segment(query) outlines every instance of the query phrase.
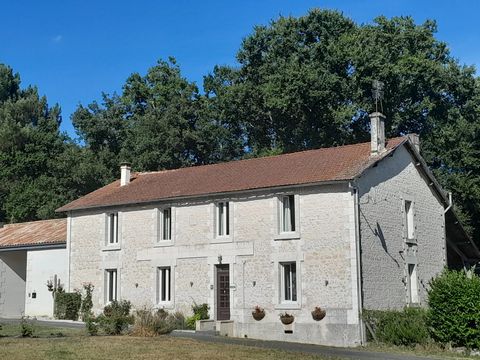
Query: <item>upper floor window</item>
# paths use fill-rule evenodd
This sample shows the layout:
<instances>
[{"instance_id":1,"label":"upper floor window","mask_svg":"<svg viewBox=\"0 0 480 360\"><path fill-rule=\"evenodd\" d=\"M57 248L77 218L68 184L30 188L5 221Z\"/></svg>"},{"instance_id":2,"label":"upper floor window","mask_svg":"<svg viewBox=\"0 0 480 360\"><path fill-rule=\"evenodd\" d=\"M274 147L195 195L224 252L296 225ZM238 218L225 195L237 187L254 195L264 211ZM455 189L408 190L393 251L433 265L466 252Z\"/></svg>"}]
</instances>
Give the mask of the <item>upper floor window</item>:
<instances>
[{"instance_id":1,"label":"upper floor window","mask_svg":"<svg viewBox=\"0 0 480 360\"><path fill-rule=\"evenodd\" d=\"M414 215L413 202L411 201L406 201L404 202L405 210L405 220L406 232L406 236L408 240L413 240L415 235L414 232Z\"/></svg>"},{"instance_id":2,"label":"upper floor window","mask_svg":"<svg viewBox=\"0 0 480 360\"><path fill-rule=\"evenodd\" d=\"M109 269L105 271L106 281L106 301L107 303L118 300L117 299L117 270L115 269Z\"/></svg>"},{"instance_id":3,"label":"upper floor window","mask_svg":"<svg viewBox=\"0 0 480 360\"><path fill-rule=\"evenodd\" d=\"M172 226L172 212L171 208L164 208L162 214L162 235L161 239L164 240L171 240L172 230L171 232Z\"/></svg>"},{"instance_id":4,"label":"upper floor window","mask_svg":"<svg viewBox=\"0 0 480 360\"><path fill-rule=\"evenodd\" d=\"M112 213L108 215L108 245L117 244L118 244L119 241L118 236L118 213Z\"/></svg>"},{"instance_id":5,"label":"upper floor window","mask_svg":"<svg viewBox=\"0 0 480 360\"><path fill-rule=\"evenodd\" d=\"M231 233L230 232L229 226L230 228L229 219L229 202L225 201L217 203L217 214L216 218L217 226L216 225L217 231L217 236L227 236Z\"/></svg>"},{"instance_id":6,"label":"upper floor window","mask_svg":"<svg viewBox=\"0 0 480 360\"><path fill-rule=\"evenodd\" d=\"M296 262L284 262L280 264L280 294L282 303L297 302L297 281Z\"/></svg>"},{"instance_id":7,"label":"upper floor window","mask_svg":"<svg viewBox=\"0 0 480 360\"><path fill-rule=\"evenodd\" d=\"M286 195L281 197L281 211L280 226L281 232L296 232L295 213L295 199L294 195Z\"/></svg>"}]
</instances>

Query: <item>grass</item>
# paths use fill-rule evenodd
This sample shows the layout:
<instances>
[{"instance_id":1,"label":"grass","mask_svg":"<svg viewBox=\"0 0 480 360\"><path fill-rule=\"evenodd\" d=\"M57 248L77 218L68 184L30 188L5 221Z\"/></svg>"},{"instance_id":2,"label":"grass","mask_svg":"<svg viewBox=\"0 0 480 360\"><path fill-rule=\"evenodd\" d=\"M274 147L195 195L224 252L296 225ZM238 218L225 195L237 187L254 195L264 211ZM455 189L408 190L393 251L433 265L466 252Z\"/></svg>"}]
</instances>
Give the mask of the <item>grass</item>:
<instances>
[{"instance_id":1,"label":"grass","mask_svg":"<svg viewBox=\"0 0 480 360\"><path fill-rule=\"evenodd\" d=\"M412 355L428 357L442 358L449 359L479 359L479 356L471 356L448 349L443 348L439 344L433 343L425 345L418 345L414 347L389 345L378 343L371 342L365 347L360 349L368 351L376 352L397 353L397 354Z\"/></svg>"},{"instance_id":2,"label":"grass","mask_svg":"<svg viewBox=\"0 0 480 360\"><path fill-rule=\"evenodd\" d=\"M45 326L37 323L34 324L34 338L20 338L21 324L3 324L0 333L0 359L19 360L45 359L49 360L112 359L204 359L212 360L231 359L275 360L279 359L304 360L323 360L332 358L273 350L237 345L215 344L188 339L163 336L151 338L128 336L101 336L95 337L87 336L84 329Z\"/></svg>"}]
</instances>

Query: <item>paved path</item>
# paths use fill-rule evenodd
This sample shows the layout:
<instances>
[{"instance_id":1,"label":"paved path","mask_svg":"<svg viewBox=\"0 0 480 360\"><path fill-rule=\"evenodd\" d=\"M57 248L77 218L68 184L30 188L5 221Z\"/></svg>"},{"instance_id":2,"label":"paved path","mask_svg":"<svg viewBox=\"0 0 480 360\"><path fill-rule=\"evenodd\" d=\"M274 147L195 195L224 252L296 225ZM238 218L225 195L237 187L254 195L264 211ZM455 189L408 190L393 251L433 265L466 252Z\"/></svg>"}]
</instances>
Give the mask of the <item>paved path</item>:
<instances>
[{"instance_id":1,"label":"paved path","mask_svg":"<svg viewBox=\"0 0 480 360\"><path fill-rule=\"evenodd\" d=\"M250 346L262 348L306 353L311 354L327 356L335 358L346 359L373 360L409 360L432 359L442 359L437 357L423 357L410 355L375 352L350 348L329 347L316 345L295 343L276 341L266 341L251 339L235 338L190 332L175 331L170 335L176 337L188 338L203 341L217 343Z\"/></svg>"},{"instance_id":2,"label":"paved path","mask_svg":"<svg viewBox=\"0 0 480 360\"><path fill-rule=\"evenodd\" d=\"M35 324L37 324L43 326L55 327L72 328L76 328L80 329L85 327L85 324L82 322L76 321L78 322L66 320L51 320L33 319L29 319ZM19 323L20 323L21 319L5 318L0 318L0 324Z\"/></svg>"}]
</instances>

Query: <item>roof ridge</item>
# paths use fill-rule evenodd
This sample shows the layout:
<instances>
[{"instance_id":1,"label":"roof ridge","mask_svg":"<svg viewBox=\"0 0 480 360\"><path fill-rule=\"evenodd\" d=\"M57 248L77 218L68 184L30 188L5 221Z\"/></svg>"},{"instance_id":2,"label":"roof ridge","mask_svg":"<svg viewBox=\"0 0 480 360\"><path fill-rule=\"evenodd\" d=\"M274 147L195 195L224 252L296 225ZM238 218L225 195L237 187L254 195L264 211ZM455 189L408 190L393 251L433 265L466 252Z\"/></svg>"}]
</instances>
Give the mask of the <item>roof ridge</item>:
<instances>
[{"instance_id":1,"label":"roof ridge","mask_svg":"<svg viewBox=\"0 0 480 360\"><path fill-rule=\"evenodd\" d=\"M155 171L134 172L134 174L142 176L143 175L151 175L172 172L174 172L185 169L193 169L201 167L214 167L221 166L225 164L233 163L254 161L258 161L262 159L271 159L281 157L285 157L303 153L303 154L311 152L322 151L333 149L353 147L363 146L370 143L370 141L359 143L341 145L337 146L317 148L318 149L310 149L274 155L270 155L258 157L254 157L245 159L240 159L227 161L216 163L209 164L188 166L172 169L167 169ZM385 140L387 145L389 141L395 140L401 138L406 138L406 136L399 136Z\"/></svg>"},{"instance_id":2,"label":"roof ridge","mask_svg":"<svg viewBox=\"0 0 480 360\"><path fill-rule=\"evenodd\" d=\"M16 223L12 223L4 224L4 227L2 228L9 228L19 226L26 225L34 223L48 222L61 221L61 220L66 221L66 218L57 218L53 219L49 219L37 220L22 222Z\"/></svg>"}]
</instances>

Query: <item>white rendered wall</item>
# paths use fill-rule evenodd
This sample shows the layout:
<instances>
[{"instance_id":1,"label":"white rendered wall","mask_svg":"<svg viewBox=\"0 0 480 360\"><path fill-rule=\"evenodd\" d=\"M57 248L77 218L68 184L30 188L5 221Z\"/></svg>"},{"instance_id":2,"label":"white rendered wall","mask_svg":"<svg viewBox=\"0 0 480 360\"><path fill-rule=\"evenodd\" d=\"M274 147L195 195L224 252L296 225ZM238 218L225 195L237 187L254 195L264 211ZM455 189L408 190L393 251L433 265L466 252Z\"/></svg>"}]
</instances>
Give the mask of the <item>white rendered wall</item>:
<instances>
[{"instance_id":1,"label":"white rendered wall","mask_svg":"<svg viewBox=\"0 0 480 360\"><path fill-rule=\"evenodd\" d=\"M24 298L25 290L26 268L26 251L10 251L0 253L0 317L12 317L16 318L21 317L24 313L24 307L25 303Z\"/></svg>"},{"instance_id":2,"label":"white rendered wall","mask_svg":"<svg viewBox=\"0 0 480 360\"><path fill-rule=\"evenodd\" d=\"M24 293L25 299L25 315L29 316L44 317L53 317L53 300L52 293L48 291L46 284L48 280L53 280L55 275L60 279L61 284L65 286L67 279L67 254L66 249L51 249L45 250L28 251L27 258L27 274L26 289ZM31 294L36 294L35 299Z\"/></svg>"}]
</instances>

